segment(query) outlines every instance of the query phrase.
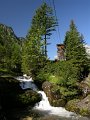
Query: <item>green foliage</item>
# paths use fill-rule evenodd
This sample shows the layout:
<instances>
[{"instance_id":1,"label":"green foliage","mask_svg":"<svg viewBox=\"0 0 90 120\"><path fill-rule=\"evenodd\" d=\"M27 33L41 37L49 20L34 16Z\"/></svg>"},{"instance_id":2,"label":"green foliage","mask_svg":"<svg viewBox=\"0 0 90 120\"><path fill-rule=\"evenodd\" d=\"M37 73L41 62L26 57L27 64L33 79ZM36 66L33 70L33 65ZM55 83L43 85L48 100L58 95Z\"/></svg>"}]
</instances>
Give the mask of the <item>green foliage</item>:
<instances>
[{"instance_id":1,"label":"green foliage","mask_svg":"<svg viewBox=\"0 0 90 120\"><path fill-rule=\"evenodd\" d=\"M80 91L76 88L72 88L60 87L61 98L64 99L68 100L66 101L73 99L74 98L78 98L76 97L80 94L78 92Z\"/></svg>"},{"instance_id":2,"label":"green foliage","mask_svg":"<svg viewBox=\"0 0 90 120\"><path fill-rule=\"evenodd\" d=\"M60 61L56 62L50 62L42 69L41 70L37 76L39 78L36 80L40 81L41 79L41 82L46 81L48 81L56 85L58 85L57 88L59 85L59 88L61 95L63 99L67 99L68 100L73 98L74 97L78 97L76 96L80 94L78 93L80 93L78 88L78 84L77 84L79 80L79 69L75 66L74 66L72 61Z\"/></svg>"},{"instance_id":3,"label":"green foliage","mask_svg":"<svg viewBox=\"0 0 90 120\"><path fill-rule=\"evenodd\" d=\"M23 50L22 55L22 71L27 74L33 76L35 76L38 72L40 69L41 68L44 66L46 60L45 56L42 56L44 55L40 52L42 51L40 50L35 42L35 40L30 40L32 41L26 41L24 45L23 44L23 48L22 52Z\"/></svg>"},{"instance_id":4,"label":"green foliage","mask_svg":"<svg viewBox=\"0 0 90 120\"><path fill-rule=\"evenodd\" d=\"M52 75L49 75L48 80L50 82L55 84L59 84L60 78L60 77Z\"/></svg>"}]
</instances>

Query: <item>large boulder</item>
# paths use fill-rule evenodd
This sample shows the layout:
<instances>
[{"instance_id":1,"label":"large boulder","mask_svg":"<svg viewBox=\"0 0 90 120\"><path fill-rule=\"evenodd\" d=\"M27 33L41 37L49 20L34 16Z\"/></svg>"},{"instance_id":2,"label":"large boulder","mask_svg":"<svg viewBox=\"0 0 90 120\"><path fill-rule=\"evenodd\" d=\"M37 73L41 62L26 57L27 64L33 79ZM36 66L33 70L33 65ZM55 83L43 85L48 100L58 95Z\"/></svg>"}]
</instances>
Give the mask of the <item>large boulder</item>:
<instances>
[{"instance_id":1,"label":"large boulder","mask_svg":"<svg viewBox=\"0 0 90 120\"><path fill-rule=\"evenodd\" d=\"M77 113L78 115L79 111L78 102L81 100L77 99L74 99L69 101L68 101L66 105L65 106L66 110Z\"/></svg>"},{"instance_id":2,"label":"large boulder","mask_svg":"<svg viewBox=\"0 0 90 120\"><path fill-rule=\"evenodd\" d=\"M27 89L27 91L26 89L23 93L18 95L18 99L17 100L19 105L26 106L32 106L33 107L36 103L41 101L41 95L39 94L35 91Z\"/></svg>"},{"instance_id":3,"label":"large boulder","mask_svg":"<svg viewBox=\"0 0 90 120\"><path fill-rule=\"evenodd\" d=\"M81 100L77 99L71 100L66 104L65 108L70 111L75 112L78 114L81 114L83 116L89 116L90 118L90 95L88 95L88 96Z\"/></svg>"},{"instance_id":4,"label":"large boulder","mask_svg":"<svg viewBox=\"0 0 90 120\"><path fill-rule=\"evenodd\" d=\"M61 107L65 106L66 102L66 101L61 98L60 90L59 90L58 86L55 85L47 81L42 84L42 88L48 98L49 101L51 105L56 107L57 105L57 107L61 106Z\"/></svg>"}]
</instances>

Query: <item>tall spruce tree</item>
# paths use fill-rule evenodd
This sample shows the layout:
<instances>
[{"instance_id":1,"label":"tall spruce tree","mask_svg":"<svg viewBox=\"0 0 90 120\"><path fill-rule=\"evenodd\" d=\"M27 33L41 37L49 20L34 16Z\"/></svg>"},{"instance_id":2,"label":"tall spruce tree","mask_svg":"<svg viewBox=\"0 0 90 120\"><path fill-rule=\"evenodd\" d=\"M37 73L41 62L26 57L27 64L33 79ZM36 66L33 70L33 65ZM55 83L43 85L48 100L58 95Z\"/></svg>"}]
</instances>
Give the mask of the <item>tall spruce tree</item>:
<instances>
[{"instance_id":1,"label":"tall spruce tree","mask_svg":"<svg viewBox=\"0 0 90 120\"><path fill-rule=\"evenodd\" d=\"M43 47L42 45L43 51L47 58L47 47L48 43L47 40L52 33L51 32L55 30L55 27L57 24L55 17L53 15L53 9L50 7L45 3L44 3L40 6L41 7L37 9L35 14L32 20L32 25L28 35L31 35L34 31L34 34L36 30L39 30L42 38Z\"/></svg>"},{"instance_id":2,"label":"tall spruce tree","mask_svg":"<svg viewBox=\"0 0 90 120\"><path fill-rule=\"evenodd\" d=\"M74 64L74 66L78 67L80 71L80 78L83 78L87 72L87 62L86 51L84 45L85 43L83 39L82 34L81 36L77 29L75 25L73 19L70 24L70 29L71 30L67 31L64 42L66 49L66 60L71 60Z\"/></svg>"},{"instance_id":3,"label":"tall spruce tree","mask_svg":"<svg viewBox=\"0 0 90 120\"><path fill-rule=\"evenodd\" d=\"M26 37L26 41L23 46L22 61L22 68L23 72L29 74L29 75L33 75L37 74L37 73L40 69L41 68L44 66L45 62L45 61L47 58L47 36L50 36L51 35L51 31L55 30L54 28L56 23L54 18L52 14L52 9L45 3L44 3L40 6L41 7L37 9L33 18L32 21L31 27Z\"/></svg>"}]
</instances>

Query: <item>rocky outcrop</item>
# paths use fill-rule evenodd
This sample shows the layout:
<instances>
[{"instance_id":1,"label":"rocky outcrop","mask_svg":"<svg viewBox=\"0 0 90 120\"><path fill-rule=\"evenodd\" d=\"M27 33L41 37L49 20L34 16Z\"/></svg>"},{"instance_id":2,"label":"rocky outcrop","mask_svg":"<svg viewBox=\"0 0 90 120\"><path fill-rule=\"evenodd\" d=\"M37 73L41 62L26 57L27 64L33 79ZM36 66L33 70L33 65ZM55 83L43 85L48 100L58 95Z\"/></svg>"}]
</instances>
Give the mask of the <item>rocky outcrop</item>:
<instances>
[{"instance_id":1,"label":"rocky outcrop","mask_svg":"<svg viewBox=\"0 0 90 120\"><path fill-rule=\"evenodd\" d=\"M3 24L0 24L0 30L1 40L4 40L1 42L7 41L7 38L10 42L11 39L14 40L18 41L19 39L15 34L12 28L7 26ZM9 36L9 40L8 38ZM11 38L10 39L10 37L11 37ZM5 38L6 38L6 39L5 40Z\"/></svg>"},{"instance_id":2,"label":"rocky outcrop","mask_svg":"<svg viewBox=\"0 0 90 120\"><path fill-rule=\"evenodd\" d=\"M79 89L81 89L82 93L82 97L85 97L90 94L90 86L85 82L81 82L79 85Z\"/></svg>"},{"instance_id":3,"label":"rocky outcrop","mask_svg":"<svg viewBox=\"0 0 90 120\"><path fill-rule=\"evenodd\" d=\"M82 94L77 98L79 99L75 99L68 101L66 105L65 106L66 109L70 111L74 112L78 114L80 114L84 116L90 116L90 73L86 79L85 77L85 81L84 79L81 83L78 84L79 89L80 89Z\"/></svg>"},{"instance_id":4,"label":"rocky outcrop","mask_svg":"<svg viewBox=\"0 0 90 120\"><path fill-rule=\"evenodd\" d=\"M81 100L77 99L72 100L67 103L65 107L67 110L74 112L78 114L80 114L84 116L90 116L90 95L88 95L88 96Z\"/></svg>"},{"instance_id":5,"label":"rocky outcrop","mask_svg":"<svg viewBox=\"0 0 90 120\"><path fill-rule=\"evenodd\" d=\"M65 106L66 101L61 98L60 91L58 88L58 87L47 81L43 83L42 86L43 91L46 93L46 97L47 96L49 101L51 105L56 107L56 106L60 107L58 106L63 106L61 107Z\"/></svg>"},{"instance_id":6,"label":"rocky outcrop","mask_svg":"<svg viewBox=\"0 0 90 120\"><path fill-rule=\"evenodd\" d=\"M89 73L88 77L84 78L86 79L84 80L80 83L79 82L79 86L78 84L79 88L82 92L82 96L83 98L90 94L90 75Z\"/></svg>"},{"instance_id":7,"label":"rocky outcrop","mask_svg":"<svg viewBox=\"0 0 90 120\"><path fill-rule=\"evenodd\" d=\"M87 78L86 76L84 83L86 83L90 88L90 72Z\"/></svg>"}]
</instances>

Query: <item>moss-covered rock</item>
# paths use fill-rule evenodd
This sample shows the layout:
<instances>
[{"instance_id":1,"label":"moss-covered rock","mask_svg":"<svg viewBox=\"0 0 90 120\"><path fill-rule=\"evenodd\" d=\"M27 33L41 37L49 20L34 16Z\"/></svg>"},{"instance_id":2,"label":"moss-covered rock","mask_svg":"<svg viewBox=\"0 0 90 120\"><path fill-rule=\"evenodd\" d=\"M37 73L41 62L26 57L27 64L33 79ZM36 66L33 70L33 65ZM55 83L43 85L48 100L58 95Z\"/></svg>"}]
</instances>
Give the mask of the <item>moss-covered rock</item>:
<instances>
[{"instance_id":1,"label":"moss-covered rock","mask_svg":"<svg viewBox=\"0 0 90 120\"><path fill-rule=\"evenodd\" d=\"M88 96L81 100L77 99L71 100L66 104L65 108L70 111L74 112L83 116L90 116L90 95L88 95Z\"/></svg>"},{"instance_id":2,"label":"moss-covered rock","mask_svg":"<svg viewBox=\"0 0 90 120\"><path fill-rule=\"evenodd\" d=\"M55 107L60 107L58 106L63 107L64 107L66 103L66 101L62 99L57 99L59 100L54 100L50 101L50 104Z\"/></svg>"},{"instance_id":3,"label":"moss-covered rock","mask_svg":"<svg viewBox=\"0 0 90 120\"><path fill-rule=\"evenodd\" d=\"M18 95L18 99L17 99L19 102L19 104L27 106L30 105L32 106L36 104L35 103L39 102L41 100L41 96L36 92L32 90L27 90L23 93Z\"/></svg>"},{"instance_id":4,"label":"moss-covered rock","mask_svg":"<svg viewBox=\"0 0 90 120\"><path fill-rule=\"evenodd\" d=\"M90 116L90 110L89 112L88 108L81 108L79 112L82 116Z\"/></svg>"},{"instance_id":5,"label":"moss-covered rock","mask_svg":"<svg viewBox=\"0 0 90 120\"><path fill-rule=\"evenodd\" d=\"M66 110L77 113L79 112L78 102L81 100L78 99L75 99L68 101L66 105L65 106Z\"/></svg>"}]
</instances>

